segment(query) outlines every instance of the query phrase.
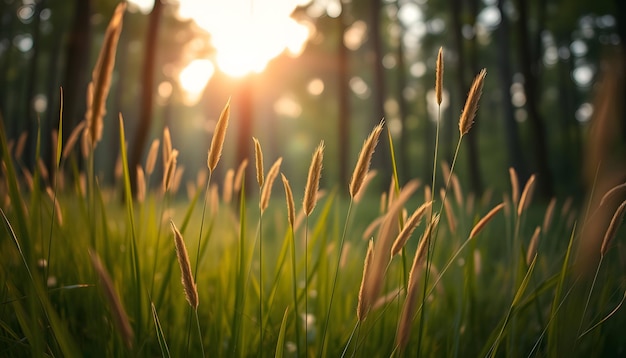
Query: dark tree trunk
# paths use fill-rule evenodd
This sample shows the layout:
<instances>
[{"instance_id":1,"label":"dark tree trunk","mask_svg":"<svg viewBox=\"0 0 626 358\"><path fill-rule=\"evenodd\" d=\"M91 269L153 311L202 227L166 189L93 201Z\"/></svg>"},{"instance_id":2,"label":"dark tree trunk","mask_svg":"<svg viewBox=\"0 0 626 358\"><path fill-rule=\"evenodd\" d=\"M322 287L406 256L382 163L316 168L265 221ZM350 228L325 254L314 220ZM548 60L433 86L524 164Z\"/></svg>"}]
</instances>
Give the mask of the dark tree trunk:
<instances>
[{"instance_id":1,"label":"dark tree trunk","mask_svg":"<svg viewBox=\"0 0 626 358\"><path fill-rule=\"evenodd\" d=\"M382 4L381 0L371 0L370 5L371 6L370 13L371 17L369 26L370 30L369 34L373 53L373 76L372 93L374 104L374 115L371 119L371 127L378 124L385 116L384 108L385 94L385 90L384 69L382 64L383 52L383 45L381 37L381 12ZM380 169L383 175L391 175L390 156L388 142L383 139L387 133L381 134L381 144L377 148L377 155L374 156L372 161L374 165Z\"/></svg>"},{"instance_id":2,"label":"dark tree trunk","mask_svg":"<svg viewBox=\"0 0 626 358\"><path fill-rule=\"evenodd\" d=\"M131 157L129 163L129 171L134 195L136 187L136 167L140 164L153 116L154 77L156 61L158 35L163 7L162 0L156 0L153 8L149 16L149 21L148 25L144 56L144 61L142 69L142 84L141 101L139 119L132 144Z\"/></svg>"},{"instance_id":3,"label":"dark tree trunk","mask_svg":"<svg viewBox=\"0 0 626 358\"><path fill-rule=\"evenodd\" d=\"M454 10L452 13L452 18L454 38L454 44L457 55L458 66L457 71L457 87L460 103L464 102L469 89L466 78L466 69L464 65L467 61L463 41L461 16L462 10L462 5L461 0L451 0L451 6ZM480 174L480 168L478 158L478 151L476 138L478 119L470 132L465 136L467 141L468 151L468 167L470 178L470 182L472 189L476 194L480 195L482 191L482 184Z\"/></svg>"},{"instance_id":4,"label":"dark tree trunk","mask_svg":"<svg viewBox=\"0 0 626 358\"><path fill-rule=\"evenodd\" d=\"M339 24L338 69L338 122L339 126L338 131L339 159L339 177L341 185L347 185L350 179L348 170L352 166L349 162L350 144L350 124L351 120L350 101L349 74L349 53L344 42L344 36L346 29L346 12L344 8L340 15L338 20Z\"/></svg>"},{"instance_id":5,"label":"dark tree trunk","mask_svg":"<svg viewBox=\"0 0 626 358\"><path fill-rule=\"evenodd\" d=\"M35 148L36 134L40 126L44 126L44 124L39 122L34 112L33 104L33 100L35 96L39 59L41 51L41 44L40 17L41 11L44 6L44 1L39 1L35 3L34 10L32 27L33 31L32 57L30 58L29 69L25 72L26 80L26 90L23 104L24 118L26 121L26 127L29 134L24 153L24 164L31 169L36 165L35 160ZM49 142L47 135L41 137L42 148L48 148L44 145Z\"/></svg>"},{"instance_id":6,"label":"dark tree trunk","mask_svg":"<svg viewBox=\"0 0 626 358\"><path fill-rule=\"evenodd\" d=\"M536 88L536 77L532 70L533 64L533 57L531 51L531 46L529 37L527 0L517 0L519 15L518 23L519 47L519 54L521 61L521 67L525 82L524 87L526 98L526 108L528 112L528 116L532 130L532 135L534 151L538 174L538 191L541 196L545 198L550 198L553 194L553 189L552 176L548 162L548 154L545 125L538 107Z\"/></svg>"},{"instance_id":7,"label":"dark tree trunk","mask_svg":"<svg viewBox=\"0 0 626 358\"><path fill-rule=\"evenodd\" d=\"M401 28L396 49L397 64L397 97L399 108L398 116L401 122L402 128L400 141L399 160L400 165L398 169L399 170L400 180L403 182L407 181L411 176L410 171L411 166L409 148L410 137L407 126L408 107L407 102L404 96L404 91L407 85L406 82L406 72L404 55L404 48L402 40L402 37L404 33L404 27L401 21L396 17L397 25ZM395 1L398 12L400 8L399 2Z\"/></svg>"},{"instance_id":8,"label":"dark tree trunk","mask_svg":"<svg viewBox=\"0 0 626 358\"><path fill-rule=\"evenodd\" d=\"M498 49L498 66L501 92L503 95L503 116L505 133L509 162L509 166L514 167L520 178L527 178L528 174L522 153L517 122L515 119L514 108L511 100L510 91L512 84L512 78L511 61L509 55L511 51L510 44L510 35L509 20L503 10L503 0L499 0L497 5L501 15L501 22L496 32L496 37Z\"/></svg>"},{"instance_id":9,"label":"dark tree trunk","mask_svg":"<svg viewBox=\"0 0 626 358\"><path fill-rule=\"evenodd\" d=\"M480 127L480 121L478 118L479 114L477 114L473 129L466 135L469 154L468 159L471 187L474 193L480 196L483 191L483 185L480 170L480 156L478 148L479 144L478 128ZM478 12L478 0L470 0L469 3L470 13L471 19L470 24L474 27L474 31L472 39L470 43L470 51L469 62L473 74L477 74L479 72L477 48L477 36L475 32L476 19Z\"/></svg>"},{"instance_id":10,"label":"dark tree trunk","mask_svg":"<svg viewBox=\"0 0 626 358\"><path fill-rule=\"evenodd\" d=\"M238 111L238 126L236 160L237 166L245 159L251 158L252 150L252 138L254 91L254 78L252 73L241 79L236 97L234 98L236 107ZM251 193L252 183L253 185L252 175L252 171L246 169L245 182L246 193Z\"/></svg>"},{"instance_id":11,"label":"dark tree trunk","mask_svg":"<svg viewBox=\"0 0 626 358\"><path fill-rule=\"evenodd\" d=\"M64 97L63 114L63 142L66 142L71 132L75 126L83 117L86 109L86 92L88 81L90 74L87 69L89 61L91 38L91 28L90 24L92 0L75 0L73 22L69 35L66 51L66 63L64 77L62 84Z\"/></svg>"}]
</instances>

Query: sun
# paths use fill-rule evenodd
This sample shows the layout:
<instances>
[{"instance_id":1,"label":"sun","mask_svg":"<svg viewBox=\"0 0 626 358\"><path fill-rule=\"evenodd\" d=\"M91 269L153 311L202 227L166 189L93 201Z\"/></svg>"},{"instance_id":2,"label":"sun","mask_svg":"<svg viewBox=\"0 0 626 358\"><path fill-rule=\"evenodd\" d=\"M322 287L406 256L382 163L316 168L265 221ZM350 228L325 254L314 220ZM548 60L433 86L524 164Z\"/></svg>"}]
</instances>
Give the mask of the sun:
<instances>
[{"instance_id":1,"label":"sun","mask_svg":"<svg viewBox=\"0 0 626 358\"><path fill-rule=\"evenodd\" d=\"M258 73L263 71L271 60L285 52L297 55L301 52L311 32L309 27L294 20L291 15L296 7L310 2L310 0L255 0L207 1L180 0L178 13L181 18L188 18L193 20L210 35L210 43L216 50L214 61L218 69L229 76L241 77L251 73Z\"/></svg>"}]
</instances>

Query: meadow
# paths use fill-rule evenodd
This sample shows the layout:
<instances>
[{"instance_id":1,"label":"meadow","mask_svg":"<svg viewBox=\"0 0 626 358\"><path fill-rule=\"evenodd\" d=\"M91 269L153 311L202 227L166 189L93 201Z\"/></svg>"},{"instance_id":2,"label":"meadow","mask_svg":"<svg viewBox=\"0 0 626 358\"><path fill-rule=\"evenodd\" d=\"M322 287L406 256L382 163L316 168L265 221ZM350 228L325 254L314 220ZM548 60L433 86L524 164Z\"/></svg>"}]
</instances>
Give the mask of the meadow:
<instances>
[{"instance_id":1,"label":"meadow","mask_svg":"<svg viewBox=\"0 0 626 358\"><path fill-rule=\"evenodd\" d=\"M512 168L510 191L479 196L463 191L453 163L442 163L435 148L435 175L425 183L415 179L401 184L395 174L393 138L383 122L373 128L357 158L351 181L319 188L325 161L323 142L311 150L311 163L305 187L290 187L290 172L281 172L282 158L263 158L263 144L253 138L256 156L232 169L218 170L230 116L230 103L225 105L215 129L206 163L198 163L199 179L183 188L176 165L178 153L166 127L162 137L154 140L142 168L128 168L124 120L103 123L104 108L121 24L113 17L88 93L90 107L84 123L75 128L58 127L54 167L36 166L32 172L23 164L21 142L9 141L1 129L2 176L0 182L0 204L3 226L0 236L0 356L233 356L309 357L314 356L552 356L618 356L626 354L622 333L626 318L621 307L626 296L623 243L619 243L626 202L615 202L626 189L624 184L590 196L601 199L596 207L568 199L533 202L534 176L522 184ZM120 167L115 186L102 186L94 169L95 151L108 149L98 144L103 126L120 126ZM596 252L586 255L599 258L591 266L580 263L578 249L587 225L601 215L611 216ZM485 69L476 76L460 118L456 159L464 136L471 130L486 74ZM378 145L389 145L394 173L377 173L368 167ZM444 63L440 55L436 85L440 105ZM253 185L246 186L245 173L254 173ZM154 166L160 159L164 172L158 176ZM137 170L137 182L132 186L130 170ZM61 140L65 130L73 132L66 143ZM187 201L176 192L187 189ZM36 148L36 162L40 163L41 149Z\"/></svg>"}]
</instances>

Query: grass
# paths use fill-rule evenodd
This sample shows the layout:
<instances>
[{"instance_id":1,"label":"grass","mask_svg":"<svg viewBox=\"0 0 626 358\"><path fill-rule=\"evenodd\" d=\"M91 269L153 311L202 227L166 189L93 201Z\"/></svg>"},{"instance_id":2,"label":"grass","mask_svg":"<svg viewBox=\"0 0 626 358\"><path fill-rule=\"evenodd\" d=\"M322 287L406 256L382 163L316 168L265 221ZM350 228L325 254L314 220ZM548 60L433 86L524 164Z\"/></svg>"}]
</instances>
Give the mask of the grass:
<instances>
[{"instance_id":1,"label":"grass","mask_svg":"<svg viewBox=\"0 0 626 358\"><path fill-rule=\"evenodd\" d=\"M532 179L520 194L516 174L511 170L512 192L480 197L463 191L453 166L423 189L415 182L399 183L396 175L384 193L365 185L370 160L384 124L375 127L358 159L352 183L335 183L318 191L319 177L323 175L323 143L315 150L307 187L291 188L288 178L296 173L281 173L286 200L279 193L270 198L272 181L278 176L280 160L266 182L258 179L259 191L245 187L244 177L225 170L229 193L218 193L214 185L229 113L229 103L220 117L221 129L208 155L209 178L191 185L189 201L176 200L176 146L164 136L166 174L163 187L146 185L147 191L141 200L133 200L125 145L120 146L122 175L116 187L102 187L93 168L95 145L87 147L88 168L80 170L76 156L61 140L62 125L58 129L57 158L50 176L36 166L31 174L0 125L3 174L0 178L0 204L2 223L0 242L0 356L235 356L313 357L318 356L618 356L626 351L621 335L626 318L621 309L626 293L620 212L616 214L603 245L597 244L597 267L584 267L577 261L576 244L585 239L583 227L599 212L612 217L617 206L606 200L577 214L570 200L558 200L547 209L540 203L532 203ZM473 97L461 120L459 139L470 130L478 99ZM421 221L409 220L407 214L431 200ZM391 258L391 242L413 230L408 239ZM182 265L175 249L191 248ZM154 164L149 164L141 178L150 183ZM292 189L306 198L302 206L294 203ZM257 155L257 177L263 178L262 155ZM393 167L396 173L393 139L388 131ZM124 122L120 114L120 143L125 143ZM378 230L364 235L371 222L379 222ZM365 254L370 249L368 272L363 274ZM190 289L197 288L197 298L189 300ZM125 192L125 203L119 204L119 192ZM180 235L177 245L170 224ZM605 195L614 197L623 185ZM405 224L415 226L402 232ZM479 84L471 92L480 93Z\"/></svg>"}]
</instances>

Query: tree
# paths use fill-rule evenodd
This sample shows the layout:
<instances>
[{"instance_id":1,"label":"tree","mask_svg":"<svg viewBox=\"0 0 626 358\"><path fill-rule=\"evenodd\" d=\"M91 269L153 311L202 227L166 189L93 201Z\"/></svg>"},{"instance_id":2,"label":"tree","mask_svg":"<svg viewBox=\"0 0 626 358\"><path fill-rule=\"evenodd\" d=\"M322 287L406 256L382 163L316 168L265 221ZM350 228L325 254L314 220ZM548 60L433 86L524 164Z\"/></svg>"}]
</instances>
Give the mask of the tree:
<instances>
[{"instance_id":1,"label":"tree","mask_svg":"<svg viewBox=\"0 0 626 358\"><path fill-rule=\"evenodd\" d=\"M163 8L162 0L156 0L153 8L149 16L148 28L146 34L146 39L144 57L144 63L142 67L142 85L140 107L139 121L132 144L133 146L129 163L131 182L134 194L136 186L136 168L140 163L146 143L152 120L153 115L154 77L157 49L157 42Z\"/></svg>"},{"instance_id":2,"label":"tree","mask_svg":"<svg viewBox=\"0 0 626 358\"><path fill-rule=\"evenodd\" d=\"M514 168L520 177L524 179L528 175L521 149L518 127L514 114L514 108L509 94L512 84L512 79L511 60L509 54L511 50L510 45L510 30L508 17L503 10L503 0L499 0L497 4L501 19L500 25L496 31L496 37L498 49L498 66L500 85L500 90L503 94L503 117L507 147L509 165Z\"/></svg>"},{"instance_id":3,"label":"tree","mask_svg":"<svg viewBox=\"0 0 626 358\"><path fill-rule=\"evenodd\" d=\"M537 179L539 192L543 197L548 198L553 195L553 189L552 176L548 162L548 154L544 122L538 107L537 84L536 72L533 71L533 61L528 24L528 5L527 0L517 0L519 15L518 24L518 50L521 61L521 67L524 78L524 89L526 97L526 108L533 133L532 134L535 159L537 167L538 175Z\"/></svg>"}]
</instances>

